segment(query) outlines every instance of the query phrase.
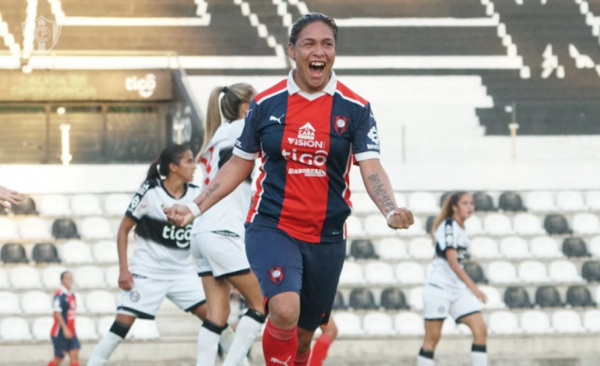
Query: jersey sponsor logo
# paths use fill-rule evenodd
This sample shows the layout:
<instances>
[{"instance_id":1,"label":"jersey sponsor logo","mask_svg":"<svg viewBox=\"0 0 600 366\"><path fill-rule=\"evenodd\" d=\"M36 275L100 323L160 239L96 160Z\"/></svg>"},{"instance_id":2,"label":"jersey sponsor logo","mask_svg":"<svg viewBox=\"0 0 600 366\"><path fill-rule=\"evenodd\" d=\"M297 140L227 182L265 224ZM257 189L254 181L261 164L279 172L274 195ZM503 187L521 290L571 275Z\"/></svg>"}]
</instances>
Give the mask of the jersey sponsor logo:
<instances>
[{"instance_id":1,"label":"jersey sponsor logo","mask_svg":"<svg viewBox=\"0 0 600 366\"><path fill-rule=\"evenodd\" d=\"M284 114L279 117L276 117L272 115L270 116L269 121L274 121L278 123L278 124L282 124L282 123L281 119L286 115Z\"/></svg>"},{"instance_id":2,"label":"jersey sponsor logo","mask_svg":"<svg viewBox=\"0 0 600 366\"><path fill-rule=\"evenodd\" d=\"M170 240L174 240L176 245L180 248L186 248L190 245L191 233L191 225L181 228L177 227L173 225L165 225L163 228L162 235L163 239Z\"/></svg>"},{"instance_id":3,"label":"jersey sponsor logo","mask_svg":"<svg viewBox=\"0 0 600 366\"><path fill-rule=\"evenodd\" d=\"M313 140L315 139L315 128L310 124L312 123L308 122L306 124L299 128L298 139Z\"/></svg>"},{"instance_id":4,"label":"jersey sponsor logo","mask_svg":"<svg viewBox=\"0 0 600 366\"><path fill-rule=\"evenodd\" d=\"M130 204L130 210L133 211L135 210L138 205L140 201L140 197L139 195L135 195Z\"/></svg>"},{"instance_id":5,"label":"jersey sponsor logo","mask_svg":"<svg viewBox=\"0 0 600 366\"><path fill-rule=\"evenodd\" d=\"M291 175L296 174L302 174L307 177L325 177L326 175L326 171L319 169L309 168L299 169L289 168L287 173Z\"/></svg>"},{"instance_id":6,"label":"jersey sponsor logo","mask_svg":"<svg viewBox=\"0 0 600 366\"><path fill-rule=\"evenodd\" d=\"M347 117L340 115L336 116L332 117L333 122L334 130L338 135L342 135L346 131L349 124L349 120Z\"/></svg>"},{"instance_id":7,"label":"jersey sponsor logo","mask_svg":"<svg viewBox=\"0 0 600 366\"><path fill-rule=\"evenodd\" d=\"M370 130L367 136L374 144L379 145L379 141L378 132L376 126L373 126Z\"/></svg>"},{"instance_id":8,"label":"jersey sponsor logo","mask_svg":"<svg viewBox=\"0 0 600 366\"><path fill-rule=\"evenodd\" d=\"M328 155L327 151L323 150L316 150L315 154L309 153L297 153L297 149L293 149L291 152L286 149L285 148L282 152L283 157L287 160L292 160L304 164L312 166L323 166L326 164Z\"/></svg>"},{"instance_id":9,"label":"jersey sponsor logo","mask_svg":"<svg viewBox=\"0 0 600 366\"><path fill-rule=\"evenodd\" d=\"M137 194L141 196L143 196L147 191L150 187L150 183L148 182L146 182L140 187L136 193Z\"/></svg>"},{"instance_id":10,"label":"jersey sponsor logo","mask_svg":"<svg viewBox=\"0 0 600 366\"><path fill-rule=\"evenodd\" d=\"M285 276L285 270L283 267L277 266L273 266L268 272L269 277L271 281L278 285L281 284Z\"/></svg>"},{"instance_id":11,"label":"jersey sponsor logo","mask_svg":"<svg viewBox=\"0 0 600 366\"><path fill-rule=\"evenodd\" d=\"M292 145L302 147L306 147L323 149L325 145L323 141L318 141L301 139L291 138L293 137L288 137L288 142Z\"/></svg>"},{"instance_id":12,"label":"jersey sponsor logo","mask_svg":"<svg viewBox=\"0 0 600 366\"><path fill-rule=\"evenodd\" d=\"M242 148L242 144L240 140L238 139L236 139L235 144L236 147L238 148Z\"/></svg>"},{"instance_id":13,"label":"jersey sponsor logo","mask_svg":"<svg viewBox=\"0 0 600 366\"><path fill-rule=\"evenodd\" d=\"M157 85L156 80L156 76L153 74L148 74L143 78L139 78L135 76L126 77L125 82L125 86L127 91L138 91L139 95L144 98L151 97Z\"/></svg>"}]
</instances>

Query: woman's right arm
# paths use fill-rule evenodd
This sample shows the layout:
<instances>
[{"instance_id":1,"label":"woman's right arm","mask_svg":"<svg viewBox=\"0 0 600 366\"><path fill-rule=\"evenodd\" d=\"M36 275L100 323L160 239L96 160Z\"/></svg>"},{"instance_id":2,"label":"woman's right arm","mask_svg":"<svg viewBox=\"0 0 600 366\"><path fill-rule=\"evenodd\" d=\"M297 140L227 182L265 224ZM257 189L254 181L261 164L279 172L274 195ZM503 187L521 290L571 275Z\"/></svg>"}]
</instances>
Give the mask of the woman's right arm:
<instances>
[{"instance_id":1,"label":"woman's right arm","mask_svg":"<svg viewBox=\"0 0 600 366\"><path fill-rule=\"evenodd\" d=\"M128 240L128 236L130 232L136 224L136 221L128 216L124 216L119 228L117 238L117 246L120 272L118 282L119 287L124 290L130 290L133 285L133 277L129 271L127 254Z\"/></svg>"},{"instance_id":2,"label":"woman's right arm","mask_svg":"<svg viewBox=\"0 0 600 366\"><path fill-rule=\"evenodd\" d=\"M461 281L463 281L476 297L484 303L487 301L487 297L477 286L472 280L458 261L457 250L453 248L449 248L445 250L446 258L452 270L454 271Z\"/></svg>"}]
</instances>

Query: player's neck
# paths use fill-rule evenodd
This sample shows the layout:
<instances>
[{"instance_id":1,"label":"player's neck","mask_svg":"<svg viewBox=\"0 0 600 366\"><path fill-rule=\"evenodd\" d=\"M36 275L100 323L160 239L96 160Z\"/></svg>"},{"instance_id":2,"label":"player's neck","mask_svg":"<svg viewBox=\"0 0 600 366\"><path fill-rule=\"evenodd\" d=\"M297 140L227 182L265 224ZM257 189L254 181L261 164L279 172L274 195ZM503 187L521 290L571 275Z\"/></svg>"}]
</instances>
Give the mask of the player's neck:
<instances>
[{"instance_id":1,"label":"player's neck","mask_svg":"<svg viewBox=\"0 0 600 366\"><path fill-rule=\"evenodd\" d=\"M464 228L464 219L457 215L453 215L453 217L452 217L459 225L459 226Z\"/></svg>"},{"instance_id":2,"label":"player's neck","mask_svg":"<svg viewBox=\"0 0 600 366\"><path fill-rule=\"evenodd\" d=\"M177 177L172 177L170 176L162 182L164 189L173 197L177 199L181 198L185 191L185 182Z\"/></svg>"}]
</instances>

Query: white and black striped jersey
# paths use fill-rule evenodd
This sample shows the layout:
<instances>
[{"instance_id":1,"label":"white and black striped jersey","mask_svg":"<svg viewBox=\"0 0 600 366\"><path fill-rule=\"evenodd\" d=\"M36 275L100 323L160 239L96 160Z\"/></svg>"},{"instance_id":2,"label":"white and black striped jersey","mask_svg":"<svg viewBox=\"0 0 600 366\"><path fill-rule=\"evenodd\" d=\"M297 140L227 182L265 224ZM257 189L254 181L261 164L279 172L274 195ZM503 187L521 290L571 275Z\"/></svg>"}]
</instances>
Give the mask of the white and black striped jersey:
<instances>
[{"instance_id":1,"label":"white and black striped jersey","mask_svg":"<svg viewBox=\"0 0 600 366\"><path fill-rule=\"evenodd\" d=\"M137 242L133 257L130 261L130 273L139 275L158 280L171 280L186 276L195 270L189 259L190 251L191 225L179 228L169 223L163 211L163 207L170 207L176 204L184 205L194 200L200 193L200 188L192 184L186 184L183 196L179 199L172 197L166 190L159 179L155 179L144 182L133 198L125 214L136 221Z\"/></svg>"},{"instance_id":2,"label":"white and black striped jersey","mask_svg":"<svg viewBox=\"0 0 600 366\"><path fill-rule=\"evenodd\" d=\"M441 223L437 228L434 235L435 247L435 257L432 263L431 271L427 282L445 288L464 288L467 286L458 277L449 264L446 258L446 249L451 248L456 250L459 263L462 264L469 246L469 236L466 228L462 228L454 219L448 218Z\"/></svg>"},{"instance_id":3,"label":"white and black striped jersey","mask_svg":"<svg viewBox=\"0 0 600 366\"><path fill-rule=\"evenodd\" d=\"M244 225L251 201L251 178L250 176L231 193L195 220L192 233L207 232L220 232L226 235L231 233L243 238L245 230ZM242 132L244 125L244 118L230 122L222 124L218 129L200 159L200 164L203 174L203 191L215 177L220 169L231 157L236 139Z\"/></svg>"}]
</instances>

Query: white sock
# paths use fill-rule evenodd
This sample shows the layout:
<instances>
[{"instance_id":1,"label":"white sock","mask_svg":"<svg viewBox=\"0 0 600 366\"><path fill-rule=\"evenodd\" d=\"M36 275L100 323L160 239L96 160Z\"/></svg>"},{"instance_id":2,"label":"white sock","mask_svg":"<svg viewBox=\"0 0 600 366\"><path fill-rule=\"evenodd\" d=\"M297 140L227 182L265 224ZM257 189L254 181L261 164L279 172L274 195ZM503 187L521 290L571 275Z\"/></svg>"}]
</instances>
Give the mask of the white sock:
<instances>
[{"instance_id":1,"label":"white sock","mask_svg":"<svg viewBox=\"0 0 600 366\"><path fill-rule=\"evenodd\" d=\"M471 355L472 365L475 366L487 366L488 364L488 358L486 350L486 345L477 345L473 344Z\"/></svg>"},{"instance_id":2,"label":"white sock","mask_svg":"<svg viewBox=\"0 0 600 366\"><path fill-rule=\"evenodd\" d=\"M236 329L236 334L232 346L225 359L223 366L237 366L241 365L261 329L265 319L265 316L253 310L249 310L240 320Z\"/></svg>"},{"instance_id":3,"label":"white sock","mask_svg":"<svg viewBox=\"0 0 600 366\"><path fill-rule=\"evenodd\" d=\"M219 341L220 340L223 329L219 327L207 320L205 320L199 331L198 338L198 349L197 362L196 366L214 366L217 358Z\"/></svg>"},{"instance_id":4,"label":"white sock","mask_svg":"<svg viewBox=\"0 0 600 366\"><path fill-rule=\"evenodd\" d=\"M432 351L428 351L421 348L419 355L417 359L417 366L434 366L434 362L433 358L434 354Z\"/></svg>"},{"instance_id":5,"label":"white sock","mask_svg":"<svg viewBox=\"0 0 600 366\"><path fill-rule=\"evenodd\" d=\"M101 340L91 353L87 366L104 366L107 364L110 357L114 351L123 340L124 339L114 333L109 331Z\"/></svg>"},{"instance_id":6,"label":"white sock","mask_svg":"<svg viewBox=\"0 0 600 366\"><path fill-rule=\"evenodd\" d=\"M234 341L235 333L231 327L230 326L222 332L219 344L224 352L227 354L231 348L233 341ZM250 366L249 361L247 357L244 357L242 361L239 365L240 366Z\"/></svg>"}]
</instances>

